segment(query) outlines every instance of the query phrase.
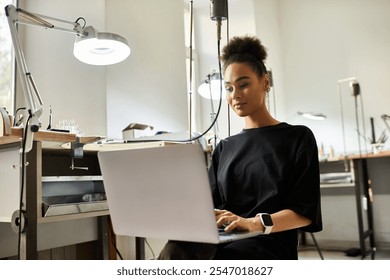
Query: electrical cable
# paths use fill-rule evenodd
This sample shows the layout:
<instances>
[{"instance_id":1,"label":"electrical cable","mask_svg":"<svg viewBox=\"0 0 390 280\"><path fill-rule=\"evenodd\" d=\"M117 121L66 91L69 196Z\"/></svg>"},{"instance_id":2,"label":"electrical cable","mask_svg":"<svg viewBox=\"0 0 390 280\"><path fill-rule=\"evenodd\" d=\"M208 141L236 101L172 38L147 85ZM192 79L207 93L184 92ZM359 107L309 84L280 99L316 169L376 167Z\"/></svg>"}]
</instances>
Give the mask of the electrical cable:
<instances>
[{"instance_id":1,"label":"electrical cable","mask_svg":"<svg viewBox=\"0 0 390 280\"><path fill-rule=\"evenodd\" d=\"M231 121L230 106L231 105L227 104L227 114L228 132L228 137L231 136ZM227 12L227 20L226 18L227 23L227 27L226 31L227 41L228 42L230 41L229 32L230 27L229 26L230 22L229 20L229 16L228 5L226 6Z\"/></svg>"},{"instance_id":2,"label":"electrical cable","mask_svg":"<svg viewBox=\"0 0 390 280\"><path fill-rule=\"evenodd\" d=\"M31 113L30 113L25 126L24 132L24 136L22 142L21 164L21 175L20 190L19 211L19 215L17 223L19 223L18 228L18 251L17 258L19 261L21 257L20 254L21 246L22 224L22 220L23 200L25 184L25 178L26 154L25 150L26 150L27 135L29 127L29 122L32 117Z\"/></svg>"},{"instance_id":3,"label":"electrical cable","mask_svg":"<svg viewBox=\"0 0 390 280\"><path fill-rule=\"evenodd\" d=\"M213 127L217 121L221 110L223 86L222 77L222 69L221 62L222 61L218 60L219 73L220 77L220 95L218 108L213 121L209 127L202 133L196 136L187 139L181 140L176 140L178 139L173 140L169 139L160 139L157 141L175 142L182 143L186 143L195 141L199 139L208 133ZM158 140L144 140L140 139L138 140L131 140L131 142L153 142ZM220 40L217 40L217 45L218 59L220 56L221 51L220 48Z\"/></svg>"},{"instance_id":4,"label":"electrical cable","mask_svg":"<svg viewBox=\"0 0 390 280\"><path fill-rule=\"evenodd\" d=\"M204 132L199 135L195 137L190 138L186 140L180 140L176 142L190 142L195 141L207 134L214 126L216 123L218 119L221 110L222 100L223 84L222 79L223 81L222 72L222 67L220 58L221 56L221 39L217 37L217 43L218 63L219 72L220 88L220 95L217 113L216 113L214 118L211 124ZM230 137L230 117L229 106L228 109L228 134ZM229 19L227 16L227 37L229 41ZM228 13L228 7L226 7L227 11Z\"/></svg>"},{"instance_id":5,"label":"electrical cable","mask_svg":"<svg viewBox=\"0 0 390 280\"><path fill-rule=\"evenodd\" d=\"M220 77L220 96L218 108L214 119L210 126L202 133L201 134L191 138L184 140L175 140L175 142L192 142L197 140L207 134L213 127L218 119L221 110L222 98L222 94L223 90L222 89L223 85L222 80L222 69L221 62L222 61L218 60L219 73ZM220 40L218 40L217 43L218 59L220 56Z\"/></svg>"},{"instance_id":6,"label":"electrical cable","mask_svg":"<svg viewBox=\"0 0 390 280\"><path fill-rule=\"evenodd\" d=\"M84 23L82 27L83 29L86 25L86 21L85 18L81 17L80 17L76 19L75 23L79 24L79 20L83 20Z\"/></svg>"},{"instance_id":7,"label":"electrical cable","mask_svg":"<svg viewBox=\"0 0 390 280\"><path fill-rule=\"evenodd\" d=\"M191 101L192 97L192 56L192 37L193 29L192 25L193 19L193 0L191 0L190 3L191 10L190 13L190 59L190 83L189 88L190 88L189 92L190 96L190 127L189 131L190 133L188 139L180 140L163 139L159 139L158 141L175 142L182 143L193 142L201 138L209 132L217 122L221 110L222 98L223 87L222 76L222 68L220 58L221 57L220 38L217 38L217 43L218 63L220 79L220 95L218 109L215 115L214 119L209 127L202 133L196 136L192 137L191 125L192 121L192 105ZM131 140L131 142L152 142L157 140L145 140L139 139L141 140ZM228 123L229 137L230 135L230 115L228 118ZM227 26L227 35L229 38L229 29ZM229 107L228 112L229 114Z\"/></svg>"},{"instance_id":8,"label":"electrical cable","mask_svg":"<svg viewBox=\"0 0 390 280\"><path fill-rule=\"evenodd\" d=\"M111 234L111 242L117 254L122 261L123 259L123 257L118 248L116 242L115 234L114 233L113 226L111 220L109 222L110 229L113 234ZM144 239L153 257L153 259L157 259L156 258L155 254L151 246L147 240L146 238Z\"/></svg>"},{"instance_id":9,"label":"electrical cable","mask_svg":"<svg viewBox=\"0 0 390 280\"><path fill-rule=\"evenodd\" d=\"M152 255L154 260L156 259L156 258L155 254L151 246L146 238L144 240L148 247L151 252Z\"/></svg>"},{"instance_id":10,"label":"electrical cable","mask_svg":"<svg viewBox=\"0 0 390 280\"><path fill-rule=\"evenodd\" d=\"M111 220L109 220L109 224L112 235L111 233L111 243L113 246L117 254L122 261L123 259L123 258L118 248L117 247L116 240L116 236L115 236Z\"/></svg>"},{"instance_id":11,"label":"electrical cable","mask_svg":"<svg viewBox=\"0 0 390 280\"><path fill-rule=\"evenodd\" d=\"M28 108L24 107L22 107L18 108L15 112L14 116L15 116L13 124L13 126L17 126L20 125L16 123L19 122L19 120L17 120L17 118L19 110L25 110Z\"/></svg>"}]
</instances>

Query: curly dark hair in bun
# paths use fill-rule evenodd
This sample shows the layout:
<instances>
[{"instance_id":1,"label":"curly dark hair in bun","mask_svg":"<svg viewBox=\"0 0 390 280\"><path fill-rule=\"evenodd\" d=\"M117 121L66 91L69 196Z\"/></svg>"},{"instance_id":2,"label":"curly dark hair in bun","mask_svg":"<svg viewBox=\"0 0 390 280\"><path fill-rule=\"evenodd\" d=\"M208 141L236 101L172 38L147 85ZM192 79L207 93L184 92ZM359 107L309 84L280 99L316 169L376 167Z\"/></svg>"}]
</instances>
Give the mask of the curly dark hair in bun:
<instances>
[{"instance_id":1,"label":"curly dark hair in bun","mask_svg":"<svg viewBox=\"0 0 390 280\"><path fill-rule=\"evenodd\" d=\"M267 73L267 70L265 66L263 61L267 58L267 51L258 38L250 36L245 36L241 37L233 37L225 47L223 48L222 53L221 60L223 64L223 70L224 72L229 65L233 63L245 63L252 67L253 70L260 76L261 76Z\"/></svg>"}]
</instances>

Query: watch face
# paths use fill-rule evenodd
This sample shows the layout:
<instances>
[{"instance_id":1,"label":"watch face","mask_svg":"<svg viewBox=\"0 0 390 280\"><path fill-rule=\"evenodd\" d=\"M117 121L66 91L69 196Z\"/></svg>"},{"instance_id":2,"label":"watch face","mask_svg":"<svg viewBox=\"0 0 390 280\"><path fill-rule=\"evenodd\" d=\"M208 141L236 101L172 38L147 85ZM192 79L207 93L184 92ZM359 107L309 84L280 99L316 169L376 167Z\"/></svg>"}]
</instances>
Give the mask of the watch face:
<instances>
[{"instance_id":1,"label":"watch face","mask_svg":"<svg viewBox=\"0 0 390 280\"><path fill-rule=\"evenodd\" d=\"M273 223L270 215L268 214L264 214L262 215L261 215L263 223L264 223L264 226L273 226Z\"/></svg>"}]
</instances>

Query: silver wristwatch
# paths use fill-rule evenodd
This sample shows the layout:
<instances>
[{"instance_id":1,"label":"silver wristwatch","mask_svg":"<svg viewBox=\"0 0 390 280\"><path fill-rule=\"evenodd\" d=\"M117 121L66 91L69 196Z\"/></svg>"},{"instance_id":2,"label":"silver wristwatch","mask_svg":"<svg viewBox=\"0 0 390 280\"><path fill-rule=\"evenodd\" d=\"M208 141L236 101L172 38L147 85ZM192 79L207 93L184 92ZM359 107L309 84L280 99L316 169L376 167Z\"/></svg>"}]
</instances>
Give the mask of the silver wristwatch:
<instances>
[{"instance_id":1,"label":"silver wristwatch","mask_svg":"<svg viewBox=\"0 0 390 280\"><path fill-rule=\"evenodd\" d=\"M264 227L264 231L263 232L264 234L268 234L272 231L273 225L272 219L270 214L266 213L259 213L257 216L259 217L260 221Z\"/></svg>"}]
</instances>

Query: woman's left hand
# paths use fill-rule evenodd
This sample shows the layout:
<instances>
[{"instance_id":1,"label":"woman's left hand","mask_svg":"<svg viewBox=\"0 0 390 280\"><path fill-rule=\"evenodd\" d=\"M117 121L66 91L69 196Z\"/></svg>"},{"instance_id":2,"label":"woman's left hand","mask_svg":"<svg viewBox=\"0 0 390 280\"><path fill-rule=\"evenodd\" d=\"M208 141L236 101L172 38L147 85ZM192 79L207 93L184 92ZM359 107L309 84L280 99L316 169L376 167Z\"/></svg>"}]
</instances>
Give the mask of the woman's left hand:
<instances>
[{"instance_id":1,"label":"woman's left hand","mask_svg":"<svg viewBox=\"0 0 390 280\"><path fill-rule=\"evenodd\" d=\"M243 231L260 231L262 230L262 226L259 219L255 217L253 218L243 218L239 216L238 216L231 212L226 210L217 210L216 208L215 213L217 224L217 226L220 227L225 226L225 231L230 231L234 230Z\"/></svg>"}]
</instances>

